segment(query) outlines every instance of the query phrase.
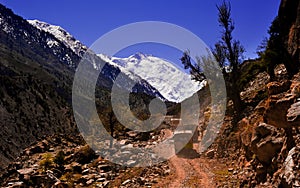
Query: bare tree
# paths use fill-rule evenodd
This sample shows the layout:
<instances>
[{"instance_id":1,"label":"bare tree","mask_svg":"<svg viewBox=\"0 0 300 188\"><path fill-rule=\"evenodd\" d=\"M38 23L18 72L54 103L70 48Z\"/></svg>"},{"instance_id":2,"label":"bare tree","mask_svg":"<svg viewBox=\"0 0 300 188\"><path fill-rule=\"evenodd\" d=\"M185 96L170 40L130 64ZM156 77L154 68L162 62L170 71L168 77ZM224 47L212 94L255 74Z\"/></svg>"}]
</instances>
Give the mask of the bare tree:
<instances>
[{"instance_id":1,"label":"bare tree","mask_svg":"<svg viewBox=\"0 0 300 188\"><path fill-rule=\"evenodd\" d=\"M234 105L234 109L236 113L240 112L243 108L243 104L240 95L240 89L237 83L240 76L240 65L242 57L243 59L244 48L238 40L234 40L232 34L234 30L234 23L231 17L231 8L230 3L224 1L221 5L217 5L218 13L218 21L222 30L221 40L217 42L212 50L212 52L222 71L224 75L229 98L233 101ZM197 81L201 81L207 78L206 77L203 72L201 63L203 60L198 61L196 64L192 64L190 56L189 51L185 51L182 58L180 59L185 68L185 69L189 69L193 79Z\"/></svg>"},{"instance_id":2,"label":"bare tree","mask_svg":"<svg viewBox=\"0 0 300 188\"><path fill-rule=\"evenodd\" d=\"M184 52L182 57L180 59L182 63L183 64L185 69L189 69L193 80L201 82L202 81L206 78L204 74L202 68L201 70L201 65L199 63L195 64L192 63L189 50L188 50Z\"/></svg>"},{"instance_id":3,"label":"bare tree","mask_svg":"<svg viewBox=\"0 0 300 188\"><path fill-rule=\"evenodd\" d=\"M240 76L240 68L239 64L240 64L243 57L243 53L245 52L244 47L240 43L240 41L233 39L232 33L235 28L234 23L231 17L231 6L229 2L223 1L222 5L217 5L218 13L218 21L222 30L221 40L216 43L213 52L215 58L219 63L222 69L227 82L226 83L228 91L228 97L232 100L234 104L234 108L237 113L241 111L243 106L242 101L240 97L240 89L237 83ZM228 70L226 72L226 66Z\"/></svg>"}]
</instances>

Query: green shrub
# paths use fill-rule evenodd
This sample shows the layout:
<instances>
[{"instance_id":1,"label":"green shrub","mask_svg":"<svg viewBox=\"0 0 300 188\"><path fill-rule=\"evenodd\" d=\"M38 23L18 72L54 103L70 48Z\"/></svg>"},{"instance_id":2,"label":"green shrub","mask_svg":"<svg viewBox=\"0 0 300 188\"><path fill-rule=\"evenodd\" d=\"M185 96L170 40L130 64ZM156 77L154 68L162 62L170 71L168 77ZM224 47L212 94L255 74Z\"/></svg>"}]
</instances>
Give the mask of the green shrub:
<instances>
[{"instance_id":1,"label":"green shrub","mask_svg":"<svg viewBox=\"0 0 300 188\"><path fill-rule=\"evenodd\" d=\"M65 163L65 155L63 151L59 151L54 158L54 163L56 163L59 167L63 167L63 166Z\"/></svg>"},{"instance_id":2,"label":"green shrub","mask_svg":"<svg viewBox=\"0 0 300 188\"><path fill-rule=\"evenodd\" d=\"M42 158L42 159L39 164L41 168L45 171L49 169L53 166L53 157L51 153L45 153Z\"/></svg>"}]
</instances>

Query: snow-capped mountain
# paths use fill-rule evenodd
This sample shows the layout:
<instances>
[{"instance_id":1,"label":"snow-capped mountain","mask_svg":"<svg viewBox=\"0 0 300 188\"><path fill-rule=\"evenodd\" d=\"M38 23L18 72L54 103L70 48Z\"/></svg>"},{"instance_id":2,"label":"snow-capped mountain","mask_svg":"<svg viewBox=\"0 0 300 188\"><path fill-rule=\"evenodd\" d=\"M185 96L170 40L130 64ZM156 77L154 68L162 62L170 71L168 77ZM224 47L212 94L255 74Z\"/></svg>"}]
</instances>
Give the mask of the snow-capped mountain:
<instances>
[{"instance_id":1,"label":"snow-capped mountain","mask_svg":"<svg viewBox=\"0 0 300 188\"><path fill-rule=\"evenodd\" d=\"M105 62L97 56L90 54L94 61L90 61L93 68L98 70L101 64L108 63L102 68L101 72L100 77L102 77L102 82L98 83L103 86L110 88L117 76L122 76L123 83L118 86L127 90L138 93L147 93L148 95L155 96L161 99L165 100L165 98L161 95L159 91L139 76L134 74L125 74L121 71L119 66ZM47 39L47 46L52 49L59 47L59 42L63 43L66 47L74 52L78 57L83 57L84 53L94 53L90 51L88 52L87 51L88 48L84 45L78 40L77 40L69 33L61 27L37 20L27 20L31 25L40 30L50 34L54 36L56 40L52 39L51 38ZM132 82L136 83L135 88L130 88L129 86ZM69 54L64 54L67 56Z\"/></svg>"},{"instance_id":2,"label":"snow-capped mountain","mask_svg":"<svg viewBox=\"0 0 300 188\"><path fill-rule=\"evenodd\" d=\"M187 98L191 96L198 91L204 86L205 82L200 83L200 84L192 80L190 75L182 71L173 65L169 62L165 60L151 55L146 55L141 53L137 53L127 58L123 58L111 57L101 54L97 55L107 62L120 68L121 71L128 75L138 75L149 83L161 93L163 97L170 101L176 102L180 102Z\"/></svg>"},{"instance_id":3,"label":"snow-capped mountain","mask_svg":"<svg viewBox=\"0 0 300 188\"><path fill-rule=\"evenodd\" d=\"M109 57L100 53L98 56L110 65L108 70L102 70L110 79L114 80L116 75L115 75L117 71L112 70L112 66L118 69L132 80L146 87L147 93L152 95L156 92L148 84L155 88L163 97L169 101L176 102L180 102L189 97L202 88L204 84L204 82L200 84L191 80L191 76L180 70L169 62L163 59L146 54L138 53L126 58ZM61 27L53 25L37 20L28 20L29 23L37 28L53 35L80 57L87 51L87 47L77 40L69 33ZM48 41L48 46L51 47L56 45L56 41ZM93 66L96 70L99 66L94 61ZM125 88L130 90L133 88Z\"/></svg>"},{"instance_id":4,"label":"snow-capped mountain","mask_svg":"<svg viewBox=\"0 0 300 188\"><path fill-rule=\"evenodd\" d=\"M73 36L60 26L52 25L48 23L37 20L27 20L29 23L39 29L52 34L53 35L62 42L68 47L76 54L81 57L85 52L87 49L87 47L80 42L81 41L75 39ZM49 40L48 45L57 45L57 43L50 41Z\"/></svg>"}]
</instances>

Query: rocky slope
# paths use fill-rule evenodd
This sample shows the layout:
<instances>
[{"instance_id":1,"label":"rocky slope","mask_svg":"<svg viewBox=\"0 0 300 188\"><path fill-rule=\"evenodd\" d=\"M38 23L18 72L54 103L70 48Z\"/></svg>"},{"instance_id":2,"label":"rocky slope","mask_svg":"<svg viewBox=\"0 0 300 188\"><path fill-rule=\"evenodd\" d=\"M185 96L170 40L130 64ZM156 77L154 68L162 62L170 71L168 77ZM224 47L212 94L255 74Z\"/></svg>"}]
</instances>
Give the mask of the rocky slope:
<instances>
[{"instance_id":1,"label":"rocky slope","mask_svg":"<svg viewBox=\"0 0 300 188\"><path fill-rule=\"evenodd\" d=\"M285 75L286 71L283 65L279 65L275 70L276 76L276 81L269 82L267 78L261 76L256 78L256 83L261 83L266 87L259 89L259 85L255 84L249 87L255 88L256 92L260 90L265 94L261 96L262 100L249 111L247 116L239 122L239 128L240 132L239 139L241 145L245 153L244 158L240 158L243 172L239 174L245 179L244 183L252 186L263 187L269 186L276 187L300 187L299 165L300 129L299 113L300 89L300 74L299 69L295 69L296 74L290 79ZM300 63L299 48L300 6L299 1L287 0L282 0L279 8L278 17L280 25L280 30L279 34L281 38L282 42L289 55L285 61L289 61L294 67L299 67ZM247 178L241 174L249 173Z\"/></svg>"},{"instance_id":2,"label":"rocky slope","mask_svg":"<svg viewBox=\"0 0 300 188\"><path fill-rule=\"evenodd\" d=\"M300 122L298 118L299 114L299 97L300 75L299 73L291 80L282 80L279 82L269 82L266 87L266 90L268 94L266 99L262 100L259 104L252 109L249 115L239 122L238 128L240 131L240 142L245 152L244 159L240 158L240 164L242 168L241 176L246 171L251 174L244 183L253 186L272 186L295 187L299 186L299 172L298 149L300 145L300 139L299 128Z\"/></svg>"},{"instance_id":3,"label":"rocky slope","mask_svg":"<svg viewBox=\"0 0 300 188\"><path fill-rule=\"evenodd\" d=\"M300 73L298 68L300 64L299 57L299 38L300 16L299 1L287 0L282 0L279 9L278 17L279 21L279 35L281 39L281 43L289 54L285 60L294 67L294 76L290 78L284 65L280 63L275 69L275 79L271 81L269 76L265 69L261 69L256 65L267 63L259 60L248 62L241 67L248 72L244 72L254 76L244 86L241 96L246 105L244 109L241 113L242 118L236 126L232 125L230 113L230 104L228 107L228 112L219 136L217 140L211 148L215 155L220 158L226 158L228 166L232 166L226 172L226 181L217 185L221 187L233 186L227 182L235 182L234 187L300 187L299 165L300 129L299 113L300 109L299 107L300 95L299 91L300 85Z\"/></svg>"},{"instance_id":4,"label":"rocky slope","mask_svg":"<svg viewBox=\"0 0 300 188\"><path fill-rule=\"evenodd\" d=\"M201 168L202 164L209 168L205 160L191 157L196 157L200 156L194 150L192 153L188 150L185 157L181 152L180 157L176 157L169 162L164 162L144 168L130 168L117 165L105 160L87 146L80 135L74 134L71 135L57 134L55 136L43 137L29 147L22 151L20 156L5 169L0 175L0 185L7 187L39 187L43 186L50 187L160 187L163 185L168 185L178 187L183 180L187 186L193 185L197 187L202 181L202 185L213 185L212 173L206 174L210 170ZM131 155L129 163L137 163L139 160L144 161L147 157L140 153L136 155L134 147L144 147L164 141L167 137L171 136L173 131L177 125L166 119L161 127L154 131L150 132L145 138L145 134L132 131L126 132L118 136L121 145L114 145L115 149L112 156L116 158L126 153ZM206 87L198 93L200 99L201 109L206 109L210 102L209 92L208 87ZM174 115L178 113L178 106L174 106L170 109ZM181 173L183 177L176 182L171 179L176 178ZM186 170L194 166L190 172L182 174L182 170ZM156 158L151 159L156 161Z\"/></svg>"},{"instance_id":5,"label":"rocky slope","mask_svg":"<svg viewBox=\"0 0 300 188\"><path fill-rule=\"evenodd\" d=\"M200 155L194 151L187 150L187 153L180 153L180 157L176 157L170 161L162 162L158 164L147 167L127 167L114 164L102 158L98 154L90 148L85 142L79 134L56 134L55 136L43 137L22 151L20 156L3 171L0 174L0 185L4 187L125 187L152 187L173 186L178 187L183 180L187 186L197 186L200 181L205 185L213 185L211 172L206 179L198 178L207 174L209 169L203 170L200 165L204 164L207 168L206 160L195 158ZM147 134L140 132L128 131L121 132L124 134L118 136L119 143L114 144L114 148L110 156L116 159L125 154L130 155L130 163L134 164L140 161L144 162L149 156L142 153L135 153L135 147L148 147L163 141L171 136L178 123L172 123L172 117L168 117L158 129ZM201 109L205 109L210 104L210 100L208 86L199 91L198 94L201 101ZM174 106L170 109L174 115L178 113L178 106ZM178 176L181 170L184 176L176 182L172 180ZM151 156L152 161L158 160L156 156ZM183 173L182 170L190 170L190 173ZM191 172L191 166L194 166ZM178 169L177 172L174 168Z\"/></svg>"},{"instance_id":6,"label":"rocky slope","mask_svg":"<svg viewBox=\"0 0 300 188\"><path fill-rule=\"evenodd\" d=\"M3 168L12 160L26 147L40 137L44 135L48 135L60 133L71 133L78 130L74 122L71 105L72 87L75 70L80 60L80 55L82 50L78 52L75 47L63 42L50 33L35 27L22 18L16 15L9 9L0 5L0 76L1 83L0 88L1 135L0 142L0 168ZM124 74L116 67L106 63L98 78L96 94L98 96L97 100L97 104L101 111L106 112L110 108L109 104L110 90L117 75L121 76L125 82L132 82L136 83L134 88L129 89L135 93L132 100L137 102L135 107L142 106L137 104L149 100L155 96L163 99L160 93L145 81L139 78L134 80ZM96 70L101 63L105 63L98 57L89 52L90 57L94 58L94 62L88 65L91 70ZM102 117L105 121L107 117L105 112ZM145 108L144 104L141 108Z\"/></svg>"},{"instance_id":7,"label":"rocky slope","mask_svg":"<svg viewBox=\"0 0 300 188\"><path fill-rule=\"evenodd\" d=\"M264 71L258 73L247 85L241 95L243 100L247 105L242 112L242 118L235 127L232 123L231 108L230 104L217 138L213 144L205 153L205 156L214 161L211 170L213 174L213 180L218 187L299 187L300 178L299 175L299 151L300 141L299 100L300 71L290 80L289 80L283 63L275 69L275 73L277 81L270 82L270 76Z\"/></svg>"},{"instance_id":8,"label":"rocky slope","mask_svg":"<svg viewBox=\"0 0 300 188\"><path fill-rule=\"evenodd\" d=\"M71 116L71 111L68 102L71 100L69 87L72 77L72 73L71 68L78 59L74 54L53 36L37 30L20 17L15 15L8 9L0 4L0 65L1 93L0 105L1 117L0 160L0 168L4 168L10 160L14 159L24 147L35 141L37 137L47 134L52 134L57 132L74 131L76 128ZM50 48L46 45L48 40L57 41L57 48Z\"/></svg>"},{"instance_id":9,"label":"rocky slope","mask_svg":"<svg viewBox=\"0 0 300 188\"><path fill-rule=\"evenodd\" d=\"M105 160L96 154L89 146L85 144L82 138L78 135L57 135L42 139L36 143L24 150L19 158L15 162L11 163L7 169L6 173L2 174L0 182L3 187L125 187L139 187L143 186L148 187L156 183L162 178L170 173L167 163L163 163L147 168L129 168L117 165ZM133 141L137 143L136 137L130 137L129 135L127 142ZM157 140L159 134L153 137Z\"/></svg>"}]
</instances>

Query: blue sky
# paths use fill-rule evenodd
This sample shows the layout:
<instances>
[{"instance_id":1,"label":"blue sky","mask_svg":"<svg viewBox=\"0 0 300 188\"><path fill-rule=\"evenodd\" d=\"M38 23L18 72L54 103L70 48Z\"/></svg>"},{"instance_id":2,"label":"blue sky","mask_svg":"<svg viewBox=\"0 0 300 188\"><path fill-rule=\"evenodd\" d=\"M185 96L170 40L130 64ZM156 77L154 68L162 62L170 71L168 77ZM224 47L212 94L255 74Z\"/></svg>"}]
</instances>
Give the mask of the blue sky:
<instances>
[{"instance_id":1,"label":"blue sky","mask_svg":"<svg viewBox=\"0 0 300 188\"><path fill-rule=\"evenodd\" d=\"M176 24L189 30L198 36L209 46L213 46L215 42L219 40L220 35L220 29L217 20L217 13L216 4L220 4L223 0L174 0L170 1L164 0L100 0L80 1L54 0L50 1L32 0L28 1L10 0L0 0L0 3L11 9L17 14L27 19L38 19L53 24L62 26L64 28L78 39L88 46L104 34L120 26L131 23L141 21L162 21ZM266 35L271 22L277 14L280 0L231 0L232 12L232 16L235 22L236 26L234 33L234 37L240 40L247 52L245 53L246 59L256 57L255 51L257 47ZM146 44L129 47L116 55L124 57L138 51L169 59L177 64L181 53L177 50L169 47L156 44Z\"/></svg>"}]
</instances>

